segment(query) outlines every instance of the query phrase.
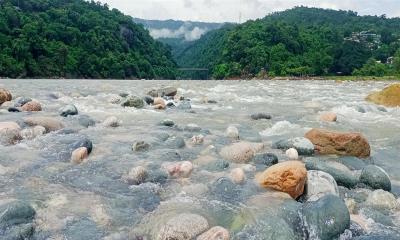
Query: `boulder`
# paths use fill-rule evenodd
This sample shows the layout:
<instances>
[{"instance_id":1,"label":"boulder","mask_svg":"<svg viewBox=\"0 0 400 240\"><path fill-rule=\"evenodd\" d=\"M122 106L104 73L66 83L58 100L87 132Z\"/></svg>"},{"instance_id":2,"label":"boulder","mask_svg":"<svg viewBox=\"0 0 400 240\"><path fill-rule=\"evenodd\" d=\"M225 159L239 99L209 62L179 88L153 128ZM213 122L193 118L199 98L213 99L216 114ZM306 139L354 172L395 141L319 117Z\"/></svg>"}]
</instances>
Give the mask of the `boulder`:
<instances>
[{"instance_id":1,"label":"boulder","mask_svg":"<svg viewBox=\"0 0 400 240\"><path fill-rule=\"evenodd\" d=\"M10 101L12 100L12 96L10 92L6 89L2 88L0 88L0 105L1 105L5 102Z\"/></svg>"},{"instance_id":2,"label":"boulder","mask_svg":"<svg viewBox=\"0 0 400 240\"><path fill-rule=\"evenodd\" d=\"M299 155L310 155L314 154L314 146L312 142L308 139L303 137L296 137L298 138L294 138L287 140L281 140L273 144L273 148L285 150L292 148L296 149Z\"/></svg>"},{"instance_id":3,"label":"boulder","mask_svg":"<svg viewBox=\"0 0 400 240\"><path fill-rule=\"evenodd\" d=\"M223 147L220 152L220 155L225 159L231 161L235 163L247 163L251 161L257 151L261 150L263 146L263 144L252 143L248 142L238 142L231 145Z\"/></svg>"},{"instance_id":4,"label":"boulder","mask_svg":"<svg viewBox=\"0 0 400 240\"><path fill-rule=\"evenodd\" d=\"M285 153L289 160L297 160L299 159L299 155L296 149L295 148L291 148L287 150L286 153Z\"/></svg>"},{"instance_id":5,"label":"boulder","mask_svg":"<svg viewBox=\"0 0 400 240\"><path fill-rule=\"evenodd\" d=\"M350 227L350 215L348 210L344 202L338 197L334 195L326 195L318 200L305 203L301 211L303 216L304 225L306 230L308 234L308 239L315 239L326 240L337 239L344 231Z\"/></svg>"},{"instance_id":6,"label":"boulder","mask_svg":"<svg viewBox=\"0 0 400 240\"><path fill-rule=\"evenodd\" d=\"M132 150L136 152L146 151L150 148L150 144L147 143L143 141L137 141L139 142L135 142L132 146Z\"/></svg>"},{"instance_id":7,"label":"boulder","mask_svg":"<svg viewBox=\"0 0 400 240\"><path fill-rule=\"evenodd\" d=\"M338 186L334 178L329 174L325 172L319 171L311 170L307 172L307 181L305 199L306 199L310 201L315 201L328 194L339 196L339 191Z\"/></svg>"},{"instance_id":8,"label":"boulder","mask_svg":"<svg viewBox=\"0 0 400 240\"><path fill-rule=\"evenodd\" d=\"M225 135L229 138L236 140L240 139L239 138L239 130L234 126L233 125L229 126L226 130Z\"/></svg>"},{"instance_id":9,"label":"boulder","mask_svg":"<svg viewBox=\"0 0 400 240\"><path fill-rule=\"evenodd\" d=\"M71 163L78 164L82 163L88 156L88 149L85 147L81 147L74 150L71 155Z\"/></svg>"},{"instance_id":10,"label":"boulder","mask_svg":"<svg viewBox=\"0 0 400 240\"><path fill-rule=\"evenodd\" d=\"M161 110L166 108L166 103L164 99L159 97L155 97L157 98L154 98L153 103L155 109L157 109Z\"/></svg>"},{"instance_id":11,"label":"boulder","mask_svg":"<svg viewBox=\"0 0 400 240\"><path fill-rule=\"evenodd\" d=\"M189 240L193 239L197 236L205 231L209 228L208 221L203 217L199 215L190 213L184 213L171 218L166 224L161 227L156 235L155 240Z\"/></svg>"},{"instance_id":12,"label":"boulder","mask_svg":"<svg viewBox=\"0 0 400 240\"><path fill-rule=\"evenodd\" d=\"M131 96L125 100L121 105L124 107L132 107L137 108L139 109L144 107L144 103L143 99L140 98L135 96Z\"/></svg>"},{"instance_id":13,"label":"boulder","mask_svg":"<svg viewBox=\"0 0 400 240\"><path fill-rule=\"evenodd\" d=\"M115 128L119 126L120 124L119 120L114 116L110 116L112 117L109 117L103 121L103 126L106 127Z\"/></svg>"},{"instance_id":14,"label":"boulder","mask_svg":"<svg viewBox=\"0 0 400 240\"><path fill-rule=\"evenodd\" d=\"M75 105L71 104L65 106L60 109L60 116L66 117L72 115L70 116L74 115L77 115L78 113L78 111Z\"/></svg>"},{"instance_id":15,"label":"boulder","mask_svg":"<svg viewBox=\"0 0 400 240\"><path fill-rule=\"evenodd\" d=\"M125 177L124 175L124 178L128 184L135 185L143 184L148 176L148 172L146 168L142 166L138 166L131 169Z\"/></svg>"},{"instance_id":16,"label":"boulder","mask_svg":"<svg viewBox=\"0 0 400 240\"><path fill-rule=\"evenodd\" d=\"M166 145L171 148L180 149L185 147L186 145L185 140L181 137L177 137L177 136L175 137L171 137L166 140Z\"/></svg>"},{"instance_id":17,"label":"boulder","mask_svg":"<svg viewBox=\"0 0 400 240\"><path fill-rule=\"evenodd\" d=\"M197 240L230 240L230 234L228 230L222 227L216 226L218 227L214 227L207 231L202 234L195 239Z\"/></svg>"},{"instance_id":18,"label":"boulder","mask_svg":"<svg viewBox=\"0 0 400 240\"><path fill-rule=\"evenodd\" d=\"M376 104L383 105L387 107L399 107L400 105L400 84L398 83L394 84L387 87L381 91L373 93L367 96L366 100L372 102Z\"/></svg>"},{"instance_id":19,"label":"boulder","mask_svg":"<svg viewBox=\"0 0 400 240\"><path fill-rule=\"evenodd\" d=\"M259 120L264 119L268 120L272 118L271 115L264 113L256 113L251 115L251 119L255 120Z\"/></svg>"},{"instance_id":20,"label":"boulder","mask_svg":"<svg viewBox=\"0 0 400 240\"><path fill-rule=\"evenodd\" d=\"M21 107L27 103L32 101L32 99L27 97L19 97L15 100L16 104L15 102L14 107Z\"/></svg>"},{"instance_id":21,"label":"boulder","mask_svg":"<svg viewBox=\"0 0 400 240\"><path fill-rule=\"evenodd\" d=\"M392 193L380 189L374 191L369 194L365 203L365 204L374 208L381 209L387 209L391 210L395 209L399 209L400 205L397 201L395 197Z\"/></svg>"},{"instance_id":22,"label":"boulder","mask_svg":"<svg viewBox=\"0 0 400 240\"><path fill-rule=\"evenodd\" d=\"M20 130L21 130L19 125L17 123L13 122L0 122L0 144L5 145L10 145L15 144L20 140L21 140Z\"/></svg>"},{"instance_id":23,"label":"boulder","mask_svg":"<svg viewBox=\"0 0 400 240\"><path fill-rule=\"evenodd\" d=\"M391 182L389 177L387 173L381 168L377 166L373 165L369 165L364 168L360 176L360 182L361 182L374 189L382 189L386 191L391 191Z\"/></svg>"},{"instance_id":24,"label":"boulder","mask_svg":"<svg viewBox=\"0 0 400 240\"><path fill-rule=\"evenodd\" d=\"M85 137L70 144L69 148L73 150L83 147L85 147L87 150L89 155L91 153L93 148L93 144L91 140Z\"/></svg>"},{"instance_id":25,"label":"boulder","mask_svg":"<svg viewBox=\"0 0 400 240\"><path fill-rule=\"evenodd\" d=\"M21 107L22 112L23 111L30 112L35 112L42 111L42 108L40 103L36 101L31 101L29 102L28 102Z\"/></svg>"},{"instance_id":26,"label":"boulder","mask_svg":"<svg viewBox=\"0 0 400 240\"><path fill-rule=\"evenodd\" d=\"M61 129L65 127L64 126L63 123L55 118L47 117L28 117L23 119L24 123L30 126L37 126L39 125L45 127L45 128L47 132L56 131Z\"/></svg>"},{"instance_id":27,"label":"boulder","mask_svg":"<svg viewBox=\"0 0 400 240\"><path fill-rule=\"evenodd\" d=\"M370 155L371 149L369 144L365 137L359 133L350 133L330 131L322 129L313 129L307 133L306 133L305 137L309 139L314 145L317 152L321 154L333 154L345 156L353 156L363 158L369 157Z\"/></svg>"},{"instance_id":28,"label":"boulder","mask_svg":"<svg viewBox=\"0 0 400 240\"><path fill-rule=\"evenodd\" d=\"M303 194L304 188L306 182L307 176L307 171L303 163L299 161L287 161L272 166L267 169L262 173L257 175L256 179L261 186L265 188L270 188L279 191L287 193L293 198L296 199Z\"/></svg>"},{"instance_id":29,"label":"boulder","mask_svg":"<svg viewBox=\"0 0 400 240\"><path fill-rule=\"evenodd\" d=\"M325 172L329 174L334 178L338 185L343 186L348 188L352 188L355 187L358 182L358 178L349 168L342 164L337 162L331 161L326 161L318 159L306 159L305 163L306 165L307 170L314 170L321 171Z\"/></svg>"},{"instance_id":30,"label":"boulder","mask_svg":"<svg viewBox=\"0 0 400 240\"><path fill-rule=\"evenodd\" d=\"M35 210L28 204L24 202L16 201L17 202L13 202L5 204L0 206L0 229L9 227L20 224L26 224L32 222L36 214Z\"/></svg>"},{"instance_id":31,"label":"boulder","mask_svg":"<svg viewBox=\"0 0 400 240\"><path fill-rule=\"evenodd\" d=\"M336 122L337 120L337 116L336 114L332 112L327 112L329 113L325 113L321 114L319 119L321 120L319 121L328 122Z\"/></svg>"},{"instance_id":32,"label":"boulder","mask_svg":"<svg viewBox=\"0 0 400 240\"><path fill-rule=\"evenodd\" d=\"M154 89L150 91L149 91L147 95L148 95L155 98L156 97L162 97L167 96L172 97L176 95L177 93L177 88L171 87L167 87L165 88L161 88L156 90Z\"/></svg>"}]
</instances>

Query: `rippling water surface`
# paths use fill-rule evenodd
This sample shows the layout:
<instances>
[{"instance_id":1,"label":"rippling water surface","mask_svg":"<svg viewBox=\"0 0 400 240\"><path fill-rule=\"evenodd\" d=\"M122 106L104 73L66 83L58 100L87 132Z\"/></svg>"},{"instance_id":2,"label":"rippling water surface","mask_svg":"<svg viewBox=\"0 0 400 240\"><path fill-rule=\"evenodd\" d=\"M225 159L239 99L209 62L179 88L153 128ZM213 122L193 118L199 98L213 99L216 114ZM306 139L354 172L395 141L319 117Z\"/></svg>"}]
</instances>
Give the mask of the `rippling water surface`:
<instances>
[{"instance_id":1,"label":"rippling water surface","mask_svg":"<svg viewBox=\"0 0 400 240\"><path fill-rule=\"evenodd\" d=\"M354 82L336 83L332 81L104 81L82 80L0 80L0 86L9 89L15 97L24 96L36 99L42 104L43 113L16 113L0 112L0 121L18 121L27 115L53 116L59 118L58 108L70 103L75 104L81 114L88 115L98 123L95 127L81 128L74 117L63 119L66 127L76 131L70 135L52 133L30 140L25 140L14 146L0 146L0 199L5 202L15 199L28 200L37 208L36 229L38 239L45 239L50 236L54 239L123 239L135 230L151 235L156 225L178 212L195 212L207 217L210 225L219 225L231 229L244 208L251 207L248 201L259 203L260 208L266 209L269 205L253 197L261 193L252 182L253 174L249 174L247 182L243 187L247 192L244 200L222 201L212 195L212 183L221 176L225 176L234 165L225 170L211 170L203 164L205 158L218 159L218 150L231 142L223 136L228 125L237 125L243 140L265 142L268 151L273 141L294 137L302 137L310 128L326 128L336 130L362 132L371 144L373 162L387 171L391 177L395 195L400 192L400 108L383 108L365 101L366 95L372 91L382 89L388 82ZM143 97L149 90L163 86L173 86L178 88L178 94L191 99L192 111L169 109L162 111L154 110L150 107L139 110L110 103L110 99L123 92ZM174 160L171 151L179 154L181 160L192 161L196 166L190 179L171 179L162 185L146 184L132 187L120 179L131 167L144 166L156 170L165 162ZM159 122L164 119L172 119L179 127L194 123L202 128L201 133L206 135L205 144L198 146L188 145L182 149L176 149L160 141L161 134L167 133L171 136L180 136L189 142L192 133L160 126ZM73 166L63 154L64 143L84 135L93 141L94 147L87 163ZM321 123L317 117L327 110L338 114L338 123ZM151 146L148 152L134 153L131 148L133 142L139 140L148 142ZM99 124L109 116L115 116L123 123L117 128L105 128ZM272 114L272 121L252 121L249 116L257 111ZM216 104L203 103L205 98L215 100ZM269 150L276 153L282 159L286 159L281 151ZM280 217L273 209L269 209L271 216Z\"/></svg>"}]
</instances>

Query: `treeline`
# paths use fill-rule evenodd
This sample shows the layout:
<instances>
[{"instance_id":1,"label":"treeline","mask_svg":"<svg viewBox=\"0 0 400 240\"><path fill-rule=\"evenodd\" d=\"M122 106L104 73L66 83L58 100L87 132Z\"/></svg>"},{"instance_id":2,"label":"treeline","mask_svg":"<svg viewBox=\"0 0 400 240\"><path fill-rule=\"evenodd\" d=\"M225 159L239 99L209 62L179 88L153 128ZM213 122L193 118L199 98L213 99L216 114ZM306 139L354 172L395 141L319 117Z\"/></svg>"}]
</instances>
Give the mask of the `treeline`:
<instances>
[{"instance_id":1,"label":"treeline","mask_svg":"<svg viewBox=\"0 0 400 240\"><path fill-rule=\"evenodd\" d=\"M176 66L169 49L162 44L152 39L147 31L141 26L133 23L132 18L124 15L116 9L110 10L108 6L94 1L74 0L1 0L0 5L0 77L23 78L104 78L127 79L142 78L151 79L155 78L174 79L177 73Z\"/></svg>"},{"instance_id":2,"label":"treeline","mask_svg":"<svg viewBox=\"0 0 400 240\"><path fill-rule=\"evenodd\" d=\"M362 75L379 76L400 74L400 18L390 18L383 16L360 16L356 13L351 11L340 11L301 7L297 7L290 10L271 14L264 18L254 21L249 21L240 25L230 26L208 33L178 56L178 62L180 66L189 67L209 67L217 79L241 77L306 76L353 75Z\"/></svg>"}]
</instances>

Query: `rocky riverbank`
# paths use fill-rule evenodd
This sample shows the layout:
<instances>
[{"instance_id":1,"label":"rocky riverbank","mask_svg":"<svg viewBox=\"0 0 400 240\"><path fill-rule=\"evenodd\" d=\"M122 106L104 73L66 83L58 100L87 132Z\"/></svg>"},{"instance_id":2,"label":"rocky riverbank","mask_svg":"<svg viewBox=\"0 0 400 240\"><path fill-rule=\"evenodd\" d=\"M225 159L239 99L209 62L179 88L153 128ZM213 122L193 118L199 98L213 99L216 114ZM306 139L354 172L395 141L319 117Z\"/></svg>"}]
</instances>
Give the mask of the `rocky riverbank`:
<instances>
[{"instance_id":1,"label":"rocky riverbank","mask_svg":"<svg viewBox=\"0 0 400 240\"><path fill-rule=\"evenodd\" d=\"M0 81L0 185L3 189L0 198L0 235L5 239L102 239L110 240L137 239L161 240L274 239L341 239L400 239L400 178L394 174L396 165L385 159L400 155L393 130L400 130L396 123L389 129L378 121L392 121L398 113L398 108L384 107L368 103L364 99L372 89L366 86L369 91L355 96L345 92L349 86L335 92L332 101L325 99L324 88L313 83L299 83L310 92L300 97L293 93L292 85L280 86L281 82L264 83L215 83L211 86L198 86L196 82L185 87L176 82L152 82L136 86L116 86L111 83L97 83L84 88L71 81L67 86L51 86L51 82L25 89L28 85ZM356 105L344 106L348 101L355 101ZM324 87L336 87L334 82ZM349 111L354 118L346 116Z\"/></svg>"}]
</instances>

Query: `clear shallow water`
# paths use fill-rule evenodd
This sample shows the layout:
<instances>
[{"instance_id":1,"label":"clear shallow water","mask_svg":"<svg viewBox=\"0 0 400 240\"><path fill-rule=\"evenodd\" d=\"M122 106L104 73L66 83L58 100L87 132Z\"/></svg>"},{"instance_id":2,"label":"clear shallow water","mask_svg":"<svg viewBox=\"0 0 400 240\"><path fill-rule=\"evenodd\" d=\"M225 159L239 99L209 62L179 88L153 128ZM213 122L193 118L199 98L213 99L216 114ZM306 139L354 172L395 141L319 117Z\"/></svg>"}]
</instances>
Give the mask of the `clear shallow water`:
<instances>
[{"instance_id":1,"label":"clear shallow water","mask_svg":"<svg viewBox=\"0 0 400 240\"><path fill-rule=\"evenodd\" d=\"M254 197L261 193L252 183L253 173L249 173L247 183L242 187L245 191L243 200L238 198L233 201L221 201L210 193L213 181L228 174L229 170L212 171L202 165L205 158L219 159L218 150L231 142L224 137L224 130L231 124L238 126L243 140L262 141L266 144L266 151L275 152L282 160L286 159L281 152L269 149L272 143L276 140L303 136L310 128L326 128L334 130L361 132L368 138L372 149L372 161L390 174L395 194L399 194L400 182L400 120L400 108L381 108L364 100L369 92L382 89L388 82L357 82L340 84L330 81L106 81L80 80L0 80L0 86L9 89L15 97L22 96L37 99L42 105L44 112L31 114L0 112L0 121L19 121L23 116L34 115L58 117L58 108L70 103L75 104L81 114L88 115L98 123L96 127L82 128L73 117L62 120L68 128L75 129L76 133L69 135L51 133L32 140L26 140L14 146L0 146L0 199L4 202L14 199L23 199L33 203L38 211L36 232L39 240L51 236L56 239L100 239L109 236L118 237L138 231L152 234L154 227L178 212L195 212L207 217L210 225L219 225L232 229L232 222L254 201ZM173 109L158 112L150 108L139 110L122 107L118 104L109 103L109 99L123 92L143 97L149 90L163 86L173 86L178 88L178 94L190 99L195 113ZM150 184L130 186L121 180L121 176L134 166L146 166L150 169L159 169L162 164L175 159L168 154L176 151L182 160L192 161L196 167L189 180L170 180L161 187ZM176 149L163 143L158 136L164 132L172 136L182 136L189 142L192 133L162 127L157 124L164 119L170 119L180 126L194 123L201 127L207 136L204 144L200 146L188 146L183 149ZM72 166L63 154L66 142L78 139L83 135L93 141L94 148L87 163ZM338 114L338 123L320 123L317 118L323 111L332 111ZM150 151L143 153L135 153L131 151L132 142L143 140L151 144ZM102 127L100 123L110 116L115 116L123 122L120 127L113 129ZM273 119L268 121L252 121L249 116L258 112L270 113ZM279 218L280 213L273 208L267 210L268 214ZM217 104L203 104L205 96L210 100L216 100ZM214 145L216 150L209 150L209 145ZM58 99L51 98L50 94L55 94ZM265 203L259 208L266 209ZM230 170L236 166L231 163Z\"/></svg>"}]
</instances>

